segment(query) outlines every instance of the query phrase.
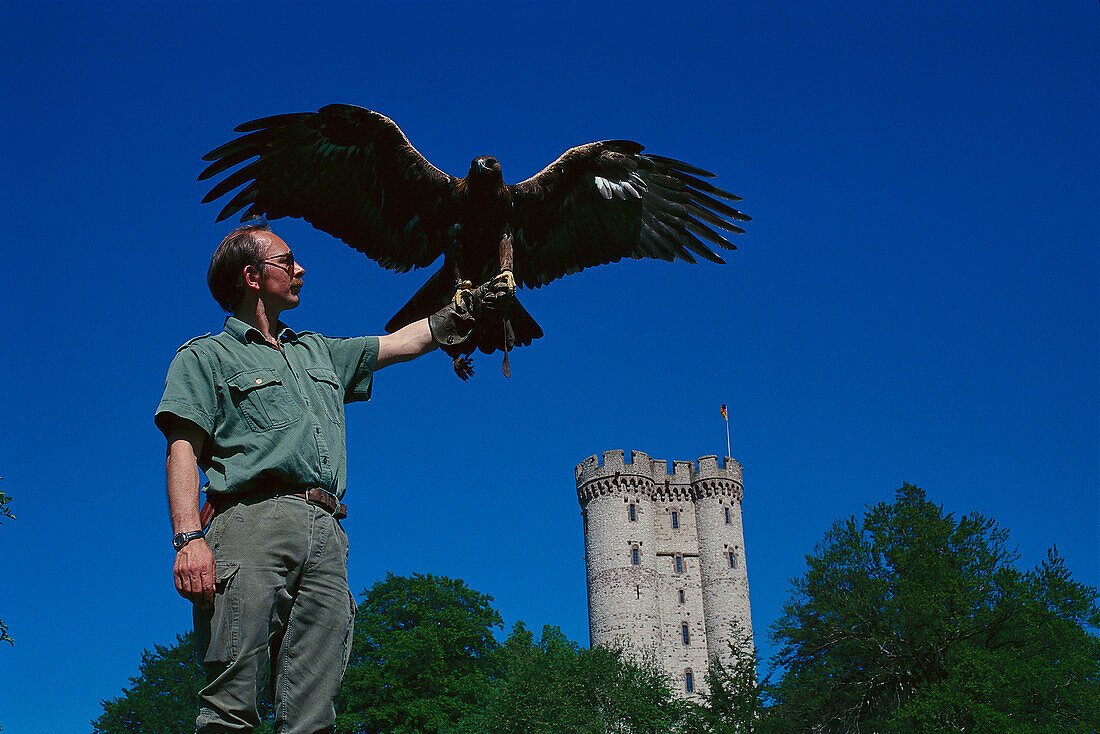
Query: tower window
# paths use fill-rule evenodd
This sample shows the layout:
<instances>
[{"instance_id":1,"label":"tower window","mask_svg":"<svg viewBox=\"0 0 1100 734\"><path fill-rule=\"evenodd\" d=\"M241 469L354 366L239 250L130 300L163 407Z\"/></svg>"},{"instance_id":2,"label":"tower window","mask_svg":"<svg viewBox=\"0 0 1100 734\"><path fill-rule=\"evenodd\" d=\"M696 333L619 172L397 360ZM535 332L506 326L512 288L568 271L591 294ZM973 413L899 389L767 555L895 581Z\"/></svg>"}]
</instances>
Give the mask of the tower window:
<instances>
[{"instance_id":1,"label":"tower window","mask_svg":"<svg viewBox=\"0 0 1100 734\"><path fill-rule=\"evenodd\" d=\"M727 524L731 524L730 508L728 506L724 508L725 512L725 523Z\"/></svg>"},{"instance_id":2,"label":"tower window","mask_svg":"<svg viewBox=\"0 0 1100 734\"><path fill-rule=\"evenodd\" d=\"M686 622L682 624L682 639L684 645L689 645L690 641L690 637L688 625Z\"/></svg>"},{"instance_id":3,"label":"tower window","mask_svg":"<svg viewBox=\"0 0 1100 734\"><path fill-rule=\"evenodd\" d=\"M674 510L671 513L671 521L673 529L679 529L679 515L678 511Z\"/></svg>"},{"instance_id":4,"label":"tower window","mask_svg":"<svg viewBox=\"0 0 1100 734\"><path fill-rule=\"evenodd\" d=\"M676 574L683 574L683 561L682 556L677 555L674 559L675 569Z\"/></svg>"},{"instance_id":5,"label":"tower window","mask_svg":"<svg viewBox=\"0 0 1100 734\"><path fill-rule=\"evenodd\" d=\"M640 559L639 548L635 546L636 547L632 547L631 552L632 565L636 566L640 565Z\"/></svg>"},{"instance_id":6,"label":"tower window","mask_svg":"<svg viewBox=\"0 0 1100 734\"><path fill-rule=\"evenodd\" d=\"M691 669L687 669L685 672L685 691L688 693L694 693L693 673Z\"/></svg>"},{"instance_id":7,"label":"tower window","mask_svg":"<svg viewBox=\"0 0 1100 734\"><path fill-rule=\"evenodd\" d=\"M736 551L731 549L728 553L730 568L737 568L736 559Z\"/></svg>"},{"instance_id":8,"label":"tower window","mask_svg":"<svg viewBox=\"0 0 1100 734\"><path fill-rule=\"evenodd\" d=\"M629 506L629 519L632 523L637 520L636 505L632 502Z\"/></svg>"},{"instance_id":9,"label":"tower window","mask_svg":"<svg viewBox=\"0 0 1100 734\"><path fill-rule=\"evenodd\" d=\"M678 590L679 600L680 605L685 603L685 593L683 589Z\"/></svg>"}]
</instances>

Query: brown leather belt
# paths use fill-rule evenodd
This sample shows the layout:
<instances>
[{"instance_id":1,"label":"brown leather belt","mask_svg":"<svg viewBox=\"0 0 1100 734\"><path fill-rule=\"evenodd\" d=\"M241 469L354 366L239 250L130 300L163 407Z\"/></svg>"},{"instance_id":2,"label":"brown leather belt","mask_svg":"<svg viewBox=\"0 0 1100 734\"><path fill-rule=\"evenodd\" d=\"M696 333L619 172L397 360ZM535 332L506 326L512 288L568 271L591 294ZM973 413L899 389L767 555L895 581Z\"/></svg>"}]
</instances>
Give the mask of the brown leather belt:
<instances>
[{"instance_id":1,"label":"brown leather belt","mask_svg":"<svg viewBox=\"0 0 1100 734\"><path fill-rule=\"evenodd\" d=\"M347 507L334 495L319 487L308 488L302 491L292 491L298 487L292 485L272 486L268 485L255 490L216 497L212 503L209 495L200 512L200 526L205 529L216 514L228 507L244 501L280 496L292 496L304 499L308 503L319 507L339 520L347 518Z\"/></svg>"},{"instance_id":2,"label":"brown leather belt","mask_svg":"<svg viewBox=\"0 0 1100 734\"><path fill-rule=\"evenodd\" d=\"M313 487L303 492L287 493L290 496L299 497L305 499L307 503L320 507L337 519L343 519L347 517L347 506L339 502L337 497L326 490L317 487Z\"/></svg>"}]
</instances>

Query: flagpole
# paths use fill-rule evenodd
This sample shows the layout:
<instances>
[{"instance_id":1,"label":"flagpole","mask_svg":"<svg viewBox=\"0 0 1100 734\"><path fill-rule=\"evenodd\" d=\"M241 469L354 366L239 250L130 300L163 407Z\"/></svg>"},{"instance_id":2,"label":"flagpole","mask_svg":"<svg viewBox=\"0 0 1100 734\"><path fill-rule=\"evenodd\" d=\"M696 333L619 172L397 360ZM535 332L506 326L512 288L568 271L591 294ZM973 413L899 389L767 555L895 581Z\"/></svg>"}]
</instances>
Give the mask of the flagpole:
<instances>
[{"instance_id":1,"label":"flagpole","mask_svg":"<svg viewBox=\"0 0 1100 734\"><path fill-rule=\"evenodd\" d=\"M728 416L725 420L726 425L727 451L726 456L731 458L732 454L730 444L730 440L729 427Z\"/></svg>"},{"instance_id":2,"label":"flagpole","mask_svg":"<svg viewBox=\"0 0 1100 734\"><path fill-rule=\"evenodd\" d=\"M720 412L725 422L726 426L727 450L726 456L731 457L730 437L729 430L729 423L728 419L727 408L725 404L720 405Z\"/></svg>"}]
</instances>

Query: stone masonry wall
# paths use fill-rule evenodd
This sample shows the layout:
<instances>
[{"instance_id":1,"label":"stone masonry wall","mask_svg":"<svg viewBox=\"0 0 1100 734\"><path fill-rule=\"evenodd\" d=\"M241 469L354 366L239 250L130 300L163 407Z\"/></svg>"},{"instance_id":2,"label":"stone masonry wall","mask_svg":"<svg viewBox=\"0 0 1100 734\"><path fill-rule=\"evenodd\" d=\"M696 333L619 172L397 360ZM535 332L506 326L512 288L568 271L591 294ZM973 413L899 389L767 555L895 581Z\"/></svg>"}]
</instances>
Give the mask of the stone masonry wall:
<instances>
[{"instance_id":1,"label":"stone masonry wall","mask_svg":"<svg viewBox=\"0 0 1100 734\"><path fill-rule=\"evenodd\" d=\"M576 467L576 484L583 515L591 645L618 645L636 658L651 658L663 667L675 690L686 696L686 673L691 672L695 698L704 691L707 661L713 654L727 660L733 624L752 635L741 514L743 491L741 466L728 456L720 468L716 456L701 457L697 469L694 462L674 461L671 474L666 463L634 450L628 463L620 449L589 457Z\"/></svg>"}]
</instances>

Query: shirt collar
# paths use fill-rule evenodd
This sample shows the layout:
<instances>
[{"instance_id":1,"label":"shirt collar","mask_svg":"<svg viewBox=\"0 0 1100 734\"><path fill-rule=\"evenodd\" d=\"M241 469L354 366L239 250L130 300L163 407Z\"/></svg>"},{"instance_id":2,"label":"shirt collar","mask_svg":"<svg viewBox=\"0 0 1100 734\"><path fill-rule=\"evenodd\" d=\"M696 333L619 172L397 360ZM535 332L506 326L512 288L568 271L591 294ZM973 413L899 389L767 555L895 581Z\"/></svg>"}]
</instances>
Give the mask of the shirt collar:
<instances>
[{"instance_id":1,"label":"shirt collar","mask_svg":"<svg viewBox=\"0 0 1100 734\"><path fill-rule=\"evenodd\" d=\"M259 330L234 316L229 316L226 320L224 330L243 344L251 342L266 343L265 338ZM280 321L277 325L278 341L283 342L288 342L297 339L296 333Z\"/></svg>"}]
</instances>

